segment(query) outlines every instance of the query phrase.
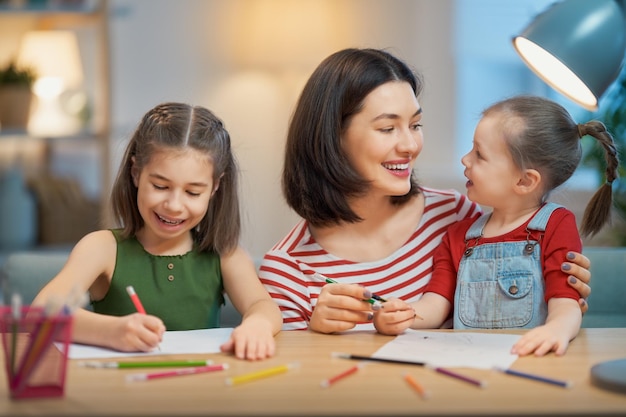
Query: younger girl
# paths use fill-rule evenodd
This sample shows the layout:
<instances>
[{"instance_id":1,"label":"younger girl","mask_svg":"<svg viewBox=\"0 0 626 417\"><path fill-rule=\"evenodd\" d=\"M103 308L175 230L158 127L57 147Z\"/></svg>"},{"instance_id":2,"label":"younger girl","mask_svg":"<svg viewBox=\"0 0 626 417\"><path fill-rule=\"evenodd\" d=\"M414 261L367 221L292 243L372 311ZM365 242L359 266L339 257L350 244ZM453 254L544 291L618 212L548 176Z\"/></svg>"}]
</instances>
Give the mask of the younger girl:
<instances>
[{"instance_id":1,"label":"younger girl","mask_svg":"<svg viewBox=\"0 0 626 417\"><path fill-rule=\"evenodd\" d=\"M224 290L243 317L241 325L234 329L228 342L221 347L223 351L232 351L237 357L253 360L271 357L275 351L274 336L279 330L282 322L279 310L259 281L252 261L239 245L240 220L237 190L237 167L230 145L230 138L221 121L205 108L177 103L165 103L155 107L144 116L128 145L112 193L113 210L122 227L118 229L96 231L85 236L74 247L66 264L56 277L42 289L32 304L44 305L51 296L67 296L74 290L88 291L94 311L78 310L75 316L73 338L75 342L103 346L122 351L148 351L157 347L165 330L184 330L218 327ZM127 286L133 286L148 314L138 314L126 290Z\"/></svg>"},{"instance_id":2,"label":"younger girl","mask_svg":"<svg viewBox=\"0 0 626 417\"><path fill-rule=\"evenodd\" d=\"M435 255L433 275L421 300L411 304L395 299L382 305L374 320L377 331L387 334L397 334L408 328L430 328L442 326L454 303L453 328L532 328L513 347L513 353L524 355L534 352L538 357L554 350L558 356L565 353L569 343L578 333L581 323L581 311L577 302L579 294L566 284L566 275L561 270L561 262L567 251L581 252L582 246L573 213L558 205L546 202L550 192L571 177L582 157L580 138L591 134L604 148L607 161L607 181L596 194L586 209L582 224L582 235L596 234L609 219L612 197L611 184L617 177L618 160L612 137L601 122L595 121L577 125L564 108L553 102L539 97L519 96L496 103L485 111L475 131L473 149L462 158L467 179L467 194L469 199L482 205L492 207L493 211L476 219L467 219L450 227Z\"/></svg>"}]
</instances>

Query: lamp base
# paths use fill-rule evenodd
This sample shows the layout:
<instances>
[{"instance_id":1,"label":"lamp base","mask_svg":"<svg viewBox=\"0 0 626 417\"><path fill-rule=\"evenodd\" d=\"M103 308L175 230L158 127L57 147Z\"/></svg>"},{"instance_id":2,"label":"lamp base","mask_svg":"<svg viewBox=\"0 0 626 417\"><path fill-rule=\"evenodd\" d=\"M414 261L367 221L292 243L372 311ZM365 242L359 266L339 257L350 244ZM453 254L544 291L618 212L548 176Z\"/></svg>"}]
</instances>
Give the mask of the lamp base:
<instances>
[{"instance_id":1,"label":"lamp base","mask_svg":"<svg viewBox=\"0 0 626 417\"><path fill-rule=\"evenodd\" d=\"M595 365L591 368L591 383L599 388L626 394L626 358L602 362Z\"/></svg>"}]
</instances>

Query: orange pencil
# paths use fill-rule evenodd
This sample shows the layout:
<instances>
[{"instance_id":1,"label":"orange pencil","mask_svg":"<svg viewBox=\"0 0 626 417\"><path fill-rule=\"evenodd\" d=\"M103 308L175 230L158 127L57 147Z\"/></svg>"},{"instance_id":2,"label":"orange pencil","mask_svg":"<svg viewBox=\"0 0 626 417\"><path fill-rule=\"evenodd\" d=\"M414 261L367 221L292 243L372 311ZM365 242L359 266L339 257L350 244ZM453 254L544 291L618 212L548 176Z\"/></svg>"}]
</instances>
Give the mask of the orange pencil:
<instances>
[{"instance_id":1,"label":"orange pencil","mask_svg":"<svg viewBox=\"0 0 626 417\"><path fill-rule=\"evenodd\" d=\"M424 399L426 399L430 397L430 393L427 391L425 389L417 380L413 378L413 376L408 373L404 373L403 377L406 382Z\"/></svg>"}]
</instances>

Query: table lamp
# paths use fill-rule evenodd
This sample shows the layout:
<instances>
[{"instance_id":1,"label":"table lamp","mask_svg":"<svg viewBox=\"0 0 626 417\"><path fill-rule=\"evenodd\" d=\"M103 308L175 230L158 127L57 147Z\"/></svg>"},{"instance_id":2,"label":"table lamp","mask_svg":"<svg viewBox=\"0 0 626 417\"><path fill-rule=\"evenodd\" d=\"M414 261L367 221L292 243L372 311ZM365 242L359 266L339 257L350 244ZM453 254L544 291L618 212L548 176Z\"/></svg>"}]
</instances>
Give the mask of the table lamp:
<instances>
[{"instance_id":1,"label":"table lamp","mask_svg":"<svg viewBox=\"0 0 626 417\"><path fill-rule=\"evenodd\" d=\"M548 9L536 16L521 34L513 38L513 46L521 58L532 71L554 89L589 111L597 111L598 101L619 74L626 47L626 25L624 11L626 7L626 0L565 0L553 4Z\"/></svg>"},{"instance_id":2,"label":"table lamp","mask_svg":"<svg viewBox=\"0 0 626 417\"><path fill-rule=\"evenodd\" d=\"M33 91L37 99L36 107L29 122L28 130L33 134L50 135L60 135L73 133L79 129L79 123L66 112L62 107L60 98L63 93L77 88L82 84L83 78L82 66L77 37L73 31L67 30L37 30L28 32L22 38L17 60L18 64L35 68L38 77L33 86Z\"/></svg>"},{"instance_id":3,"label":"table lamp","mask_svg":"<svg viewBox=\"0 0 626 417\"><path fill-rule=\"evenodd\" d=\"M564 0L554 4L535 18L521 34L513 38L513 46L521 58L532 71L554 89L589 111L597 111L599 99L619 75L626 48L626 0ZM596 363L591 369L591 383L597 387L626 394L626 358Z\"/></svg>"}]
</instances>

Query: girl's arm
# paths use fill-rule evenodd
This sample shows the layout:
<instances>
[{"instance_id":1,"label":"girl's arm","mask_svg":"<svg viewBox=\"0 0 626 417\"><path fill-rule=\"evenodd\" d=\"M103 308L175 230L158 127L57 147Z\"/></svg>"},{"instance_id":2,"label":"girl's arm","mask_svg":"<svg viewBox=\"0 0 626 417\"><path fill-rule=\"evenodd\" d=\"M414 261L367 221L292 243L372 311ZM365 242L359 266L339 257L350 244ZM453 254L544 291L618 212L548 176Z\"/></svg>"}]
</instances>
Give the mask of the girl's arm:
<instances>
[{"instance_id":1,"label":"girl's arm","mask_svg":"<svg viewBox=\"0 0 626 417\"><path fill-rule=\"evenodd\" d=\"M223 351L232 351L238 358L251 360L264 359L273 356L275 352L275 343L274 336L280 331L282 324L282 317L278 306L272 299L261 283L257 275L254 264L242 247L238 247L228 255L221 257L221 268L225 290L234 306L243 316L241 325L234 329L229 341L221 347Z\"/></svg>"},{"instance_id":2,"label":"girl's arm","mask_svg":"<svg viewBox=\"0 0 626 417\"><path fill-rule=\"evenodd\" d=\"M32 302L33 305L44 306L53 299L67 300L72 294L89 292L92 299L101 299L106 295L115 264L117 247L114 236L107 230L101 230L89 234L82 238L72 250L64 267L49 283L45 285ZM123 351L147 351L156 347L160 341L165 328L161 320L153 316L134 314L123 317L117 317L98 314L81 308L74 312L73 335L73 342L106 347Z\"/></svg>"},{"instance_id":3,"label":"girl's arm","mask_svg":"<svg viewBox=\"0 0 626 417\"><path fill-rule=\"evenodd\" d=\"M443 296L434 292L426 292L418 301L412 304L416 314L416 317L410 328L417 329L428 329L439 328L444 324L450 313L452 304Z\"/></svg>"},{"instance_id":4,"label":"girl's arm","mask_svg":"<svg viewBox=\"0 0 626 417\"><path fill-rule=\"evenodd\" d=\"M419 329L428 329L439 328L446 320L450 312L451 304L445 297L433 292L427 292L417 301L410 304L396 298L389 300L381 305L374 317L374 325L379 333L389 335L396 335L401 333L408 328Z\"/></svg>"},{"instance_id":5,"label":"girl's arm","mask_svg":"<svg viewBox=\"0 0 626 417\"><path fill-rule=\"evenodd\" d=\"M552 351L557 355L562 355L566 352L569 342L576 337L579 331L582 320L582 315L577 301L569 298L553 298L548 301L548 316L545 325L540 326L533 329L526 333L512 348L512 353L522 356L527 355L534 352L535 356L542 356Z\"/></svg>"},{"instance_id":6,"label":"girl's arm","mask_svg":"<svg viewBox=\"0 0 626 417\"><path fill-rule=\"evenodd\" d=\"M563 281L569 278L563 272L563 258L567 258L572 251L582 251L582 244L578 231L575 218L572 212L563 207L553 212L549 220L541 243L543 274L545 285L545 295L548 299L547 307L548 313L545 324L528 331L513 347L511 352L523 356L534 352L535 356L541 356L553 351L559 356L566 352L569 343L578 333L582 320L582 312L577 299L579 295ZM586 261L584 257L580 256L581 261Z\"/></svg>"}]
</instances>

